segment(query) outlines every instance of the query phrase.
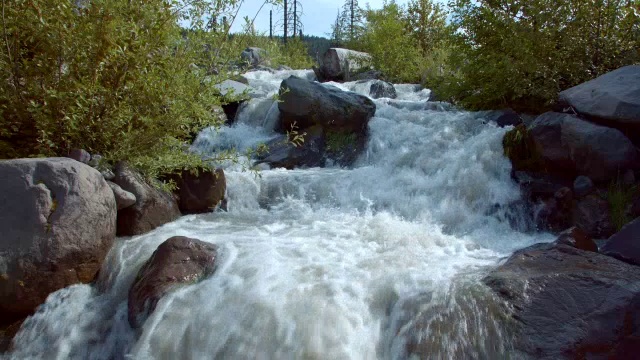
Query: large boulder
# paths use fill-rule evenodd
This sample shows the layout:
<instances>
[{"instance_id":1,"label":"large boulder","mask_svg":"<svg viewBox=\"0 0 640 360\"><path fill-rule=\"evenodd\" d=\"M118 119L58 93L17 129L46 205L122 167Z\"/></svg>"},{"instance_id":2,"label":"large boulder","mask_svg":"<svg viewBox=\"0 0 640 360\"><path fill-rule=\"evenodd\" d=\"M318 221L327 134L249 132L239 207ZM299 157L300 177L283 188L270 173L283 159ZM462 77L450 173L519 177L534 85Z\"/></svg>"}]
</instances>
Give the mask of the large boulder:
<instances>
[{"instance_id":1,"label":"large boulder","mask_svg":"<svg viewBox=\"0 0 640 360\"><path fill-rule=\"evenodd\" d=\"M135 204L118 211L117 224L117 232L118 236L130 236L142 234L150 231L166 223L176 220L181 214L175 198L170 194L155 187L150 185L143 179L141 175L132 169L125 163L121 162L116 165L114 182L124 190L130 192L135 196L136 200Z\"/></svg>"},{"instance_id":2,"label":"large boulder","mask_svg":"<svg viewBox=\"0 0 640 360\"><path fill-rule=\"evenodd\" d=\"M348 49L340 48L329 48L323 55L320 60L320 66L317 72L318 80L321 81L348 81L351 72L356 72L368 63L371 57L369 54Z\"/></svg>"},{"instance_id":3,"label":"large boulder","mask_svg":"<svg viewBox=\"0 0 640 360\"><path fill-rule=\"evenodd\" d=\"M586 232L590 236L597 239L605 239L612 235L615 231L615 226L613 225L610 208L608 201L596 194L591 194L577 201L572 210L573 224Z\"/></svg>"},{"instance_id":4,"label":"large boulder","mask_svg":"<svg viewBox=\"0 0 640 360\"><path fill-rule=\"evenodd\" d=\"M92 281L99 269L116 236L116 204L113 193L100 172L80 162L67 158L46 158L42 159L24 159L0 161L0 225L4 234L0 237L0 317L3 322L29 315L52 292L72 284Z\"/></svg>"},{"instance_id":5,"label":"large boulder","mask_svg":"<svg viewBox=\"0 0 640 360\"><path fill-rule=\"evenodd\" d=\"M375 113L377 107L368 97L351 92L343 91L335 87L326 86L297 77L292 76L282 81L280 89L280 97L281 101L278 105L281 115L281 131L289 131L295 125L299 131L318 124L326 131L333 131L364 134L368 123Z\"/></svg>"},{"instance_id":6,"label":"large boulder","mask_svg":"<svg viewBox=\"0 0 640 360\"><path fill-rule=\"evenodd\" d=\"M196 174L186 170L176 179L177 191L179 208L182 214L192 214L209 212L224 200L226 191L226 181L224 172L221 168L214 171L201 169Z\"/></svg>"},{"instance_id":7,"label":"large boulder","mask_svg":"<svg viewBox=\"0 0 640 360\"><path fill-rule=\"evenodd\" d=\"M638 151L627 137L618 130L598 125L582 120L575 116L567 114L549 112L541 115L527 127L528 133L532 138L538 154L548 171L564 174L569 177L576 175L586 175L595 182L606 182L616 178L619 174L623 174L626 170L637 167L638 159Z\"/></svg>"},{"instance_id":8,"label":"large boulder","mask_svg":"<svg viewBox=\"0 0 640 360\"><path fill-rule=\"evenodd\" d=\"M266 57L266 51L263 49L255 47L249 47L242 51L241 55L241 59L251 67L256 67L264 62Z\"/></svg>"},{"instance_id":9,"label":"large boulder","mask_svg":"<svg viewBox=\"0 0 640 360\"><path fill-rule=\"evenodd\" d=\"M561 92L559 96L560 102L571 106L580 114L588 117L609 126L637 132L640 128L640 65L626 66L605 74L594 79Z\"/></svg>"},{"instance_id":10,"label":"large boulder","mask_svg":"<svg viewBox=\"0 0 640 360\"><path fill-rule=\"evenodd\" d=\"M602 253L632 264L640 266L640 218L636 218L635 220L624 226L621 230L610 237L604 245L601 250Z\"/></svg>"},{"instance_id":11,"label":"large boulder","mask_svg":"<svg viewBox=\"0 0 640 360\"><path fill-rule=\"evenodd\" d=\"M167 240L160 245L139 271L135 280L128 293L128 318L130 325L134 328L139 328L155 309L159 300L166 294L180 286L191 284L199 281L213 273L216 265L217 249L215 245L191 238L180 236L175 236Z\"/></svg>"},{"instance_id":12,"label":"large boulder","mask_svg":"<svg viewBox=\"0 0 640 360\"><path fill-rule=\"evenodd\" d=\"M555 359L628 358L629 354L638 353L640 342L640 268L598 253L580 250L567 245L539 244L516 252L502 265L490 273L483 281L510 306L504 307L510 317L514 332L514 346L517 351L536 359Z\"/></svg>"}]
</instances>

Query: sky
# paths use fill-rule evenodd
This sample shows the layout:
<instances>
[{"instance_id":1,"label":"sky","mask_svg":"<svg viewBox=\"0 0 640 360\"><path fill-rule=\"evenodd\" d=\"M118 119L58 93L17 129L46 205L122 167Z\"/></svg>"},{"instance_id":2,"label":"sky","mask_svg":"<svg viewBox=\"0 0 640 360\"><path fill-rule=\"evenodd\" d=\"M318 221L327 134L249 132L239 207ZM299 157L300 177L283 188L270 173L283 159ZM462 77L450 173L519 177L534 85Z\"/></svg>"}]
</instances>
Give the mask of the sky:
<instances>
[{"instance_id":1,"label":"sky","mask_svg":"<svg viewBox=\"0 0 640 360\"><path fill-rule=\"evenodd\" d=\"M342 7L344 0L298 0L303 8L302 22L304 29L304 34L311 35L329 37L331 30L331 26L335 21L338 9ZM257 16L254 24L257 31L269 33L269 10L273 10L273 19L274 23L282 17L282 10L269 5L265 5ZM238 18L232 27L231 32L240 31L243 23L242 18L247 15L251 20L264 2L260 0L245 0L240 10ZM372 9L378 9L382 8L383 0L359 0L359 5L364 8L368 2ZM281 25L277 32L274 25L274 35L282 35ZM400 0L396 2L403 5L408 0Z\"/></svg>"}]
</instances>

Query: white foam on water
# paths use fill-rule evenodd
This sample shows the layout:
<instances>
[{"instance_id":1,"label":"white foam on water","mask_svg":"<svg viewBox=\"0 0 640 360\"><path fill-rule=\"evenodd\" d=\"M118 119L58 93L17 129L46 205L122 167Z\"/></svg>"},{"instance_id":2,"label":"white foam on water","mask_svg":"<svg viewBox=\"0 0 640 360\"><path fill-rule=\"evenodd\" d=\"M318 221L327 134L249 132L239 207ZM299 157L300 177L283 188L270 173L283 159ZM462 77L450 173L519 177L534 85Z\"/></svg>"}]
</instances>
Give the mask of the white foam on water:
<instances>
[{"instance_id":1,"label":"white foam on water","mask_svg":"<svg viewBox=\"0 0 640 360\"><path fill-rule=\"evenodd\" d=\"M412 85L398 85L398 100L376 99L377 111L369 126L369 144L354 168L272 169L259 174L226 168L230 212L187 216L144 235L118 241L112 249L97 286L77 285L55 292L33 317L27 320L15 340L15 350L9 358L90 359L395 359L408 357L407 344L418 340L430 342L425 358L495 357L509 349L507 337L491 309L491 297L479 279L515 250L538 241L550 241L548 234L523 234L490 212L520 198L518 187L510 180L510 162L504 158L501 141L506 130L485 124L468 113L427 102L429 93ZM138 270L159 244L175 234L192 237L219 245L218 267L213 276L165 296L138 334L127 325L127 292ZM268 107L256 100L240 112L237 124L217 131L202 132L192 147L205 154L222 149L246 149L274 137L273 128L264 128ZM250 84L269 94L276 93L281 80L294 73L311 79L312 72L281 71L274 74L262 71L247 74ZM368 91L349 84L332 84L345 90Z\"/></svg>"}]
</instances>

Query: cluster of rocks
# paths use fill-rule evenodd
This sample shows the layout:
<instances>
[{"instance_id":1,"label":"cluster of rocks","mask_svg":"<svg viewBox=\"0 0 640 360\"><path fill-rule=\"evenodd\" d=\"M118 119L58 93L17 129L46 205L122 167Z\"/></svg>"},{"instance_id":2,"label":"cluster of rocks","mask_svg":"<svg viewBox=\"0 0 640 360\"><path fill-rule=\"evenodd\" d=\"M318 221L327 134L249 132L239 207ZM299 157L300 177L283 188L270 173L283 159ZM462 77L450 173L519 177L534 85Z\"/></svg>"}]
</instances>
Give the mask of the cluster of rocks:
<instances>
[{"instance_id":1,"label":"cluster of rocks","mask_svg":"<svg viewBox=\"0 0 640 360\"><path fill-rule=\"evenodd\" d=\"M214 171L202 170L195 174L186 171L173 178L178 187L174 193L169 193L147 183L140 174L123 162L112 168L97 155L92 156L82 150L74 150L66 158L49 158L2 160L0 166L0 224L6 231L0 239L0 316L2 325L14 322L31 314L46 298L50 293L75 283L85 283L93 281L116 237L138 235L152 230L185 214L208 212L224 201L226 186L224 174L221 169Z\"/></svg>"},{"instance_id":2,"label":"cluster of rocks","mask_svg":"<svg viewBox=\"0 0 640 360\"><path fill-rule=\"evenodd\" d=\"M502 265L490 273L484 281L505 304L515 332L514 348L523 358L552 359L597 358L627 358L640 350L640 213L634 203L638 197L632 190L622 209L616 212L634 219L617 232L612 220L612 203L608 200L616 190L611 184L637 190L636 178L640 160L633 131L640 125L640 66L627 66L560 93L560 109L571 113L550 112L519 125L505 137L505 149L514 166L514 177L520 184L528 201L537 204L539 225L554 231L565 229L554 243L539 244L517 251ZM598 247L592 238L605 239Z\"/></svg>"},{"instance_id":3,"label":"cluster of rocks","mask_svg":"<svg viewBox=\"0 0 640 360\"><path fill-rule=\"evenodd\" d=\"M640 155L631 128L640 121L640 66L627 66L560 93L558 109L567 112L548 112L532 119L523 118L521 124L512 116L509 125L518 125L505 136L504 147L513 165L513 177L521 186L527 200L532 204L531 209L539 228L554 231L560 231L574 225L580 227L594 238L605 239L613 234L620 219L611 218L615 216L632 219L640 215L640 205L638 197L634 191L630 191L623 209L611 209L609 198L615 195L612 191L631 190L635 187L640 168Z\"/></svg>"}]
</instances>

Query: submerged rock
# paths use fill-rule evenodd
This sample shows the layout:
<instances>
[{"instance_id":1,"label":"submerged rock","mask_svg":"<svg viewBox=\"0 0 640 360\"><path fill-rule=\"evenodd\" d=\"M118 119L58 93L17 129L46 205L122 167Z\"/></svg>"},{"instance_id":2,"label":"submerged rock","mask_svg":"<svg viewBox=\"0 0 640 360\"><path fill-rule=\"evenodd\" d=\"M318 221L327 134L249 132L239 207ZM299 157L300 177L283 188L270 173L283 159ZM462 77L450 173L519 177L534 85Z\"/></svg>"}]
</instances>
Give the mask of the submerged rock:
<instances>
[{"instance_id":1,"label":"submerged rock","mask_svg":"<svg viewBox=\"0 0 640 360\"><path fill-rule=\"evenodd\" d=\"M370 86L370 93L371 97L375 99L382 98L388 98L395 99L397 96L396 90L393 84L380 80L374 80Z\"/></svg>"},{"instance_id":2,"label":"submerged rock","mask_svg":"<svg viewBox=\"0 0 640 360\"><path fill-rule=\"evenodd\" d=\"M128 298L128 318L130 325L134 328L140 328L146 319L155 309L159 300L165 295L180 286L196 283L214 272L217 258L217 249L215 245L191 238L180 236L175 236L167 240L160 245L139 271L129 291Z\"/></svg>"},{"instance_id":3,"label":"submerged rock","mask_svg":"<svg viewBox=\"0 0 640 360\"><path fill-rule=\"evenodd\" d=\"M26 316L45 300L50 293L72 284L92 281L114 241L116 233L116 204L113 193L100 172L80 162L67 158L47 158L43 159L23 159L0 161L0 223L3 233L0 237L0 317L2 322Z\"/></svg>"},{"instance_id":4,"label":"submerged rock","mask_svg":"<svg viewBox=\"0 0 640 360\"><path fill-rule=\"evenodd\" d=\"M580 250L566 245L538 244L516 252L502 265L493 271L484 279L485 283L509 305L506 309L511 318L515 334L514 348L534 358L541 359L627 358L631 351L637 350L640 343L640 268L598 253Z\"/></svg>"},{"instance_id":5,"label":"submerged rock","mask_svg":"<svg viewBox=\"0 0 640 360\"><path fill-rule=\"evenodd\" d=\"M145 182L141 175L124 163L118 163L115 169L116 176L114 182L124 190L133 194L137 200L134 205L118 211L117 224L117 232L118 236L130 236L142 234L150 231L164 224L177 219L181 215L176 201L173 196L152 186Z\"/></svg>"},{"instance_id":6,"label":"submerged rock","mask_svg":"<svg viewBox=\"0 0 640 360\"><path fill-rule=\"evenodd\" d=\"M292 143L286 134L272 140L266 144L268 149L267 153L258 156L258 164L268 164L272 168L277 168L279 167L289 169L311 167L323 167L325 164L325 144L324 135L321 127L315 126L305 131L303 136L304 142L297 144Z\"/></svg>"}]
</instances>

